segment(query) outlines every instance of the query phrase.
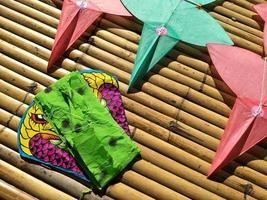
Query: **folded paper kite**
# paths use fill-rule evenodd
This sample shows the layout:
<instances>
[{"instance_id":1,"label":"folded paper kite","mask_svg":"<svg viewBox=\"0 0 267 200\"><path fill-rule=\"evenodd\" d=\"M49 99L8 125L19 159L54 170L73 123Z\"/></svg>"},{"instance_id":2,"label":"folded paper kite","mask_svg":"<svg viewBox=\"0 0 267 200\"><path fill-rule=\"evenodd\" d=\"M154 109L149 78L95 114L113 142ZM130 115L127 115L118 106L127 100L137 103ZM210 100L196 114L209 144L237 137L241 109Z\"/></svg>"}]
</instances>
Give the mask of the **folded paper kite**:
<instances>
[{"instance_id":1,"label":"folded paper kite","mask_svg":"<svg viewBox=\"0 0 267 200\"><path fill-rule=\"evenodd\" d=\"M48 64L48 70L55 62L66 50L70 48L73 43L89 28L101 14L106 13L125 16L130 16L130 15L121 3L120 0L64 0L62 10L58 27L50 58Z\"/></svg>"},{"instance_id":2,"label":"folded paper kite","mask_svg":"<svg viewBox=\"0 0 267 200\"><path fill-rule=\"evenodd\" d=\"M67 147L66 141L64 138L57 134L51 123L48 122L41 109L33 102L25 112L21 120L18 130L18 141L19 151L22 157L31 160L38 162L45 166L54 168L84 180L89 181L85 176ZM113 76L100 71L92 70L82 70L81 74L93 93L97 98L104 108L108 109L113 118L122 129L130 136L130 133L121 98L119 90L119 86L116 78Z\"/></svg>"},{"instance_id":3,"label":"folded paper kite","mask_svg":"<svg viewBox=\"0 0 267 200\"><path fill-rule=\"evenodd\" d=\"M136 84L139 79L144 77L154 66L158 61L168 53L180 40L191 44L204 46L208 43L216 43L233 45L233 43L224 30L211 16L202 9L202 5L208 4L215 1L213 0L145 0L147 1L139 0L122 0L122 2L129 11L140 20L144 22L144 24L137 54L129 85L129 90Z\"/></svg>"},{"instance_id":4,"label":"folded paper kite","mask_svg":"<svg viewBox=\"0 0 267 200\"><path fill-rule=\"evenodd\" d=\"M216 44L208 44L208 50L214 65L221 77L232 90L236 94L237 98L232 110L230 116L220 143L208 174L208 177L226 165L234 159L247 151L263 139L267 137L267 68L266 59L264 59L260 56L247 50L231 46Z\"/></svg>"},{"instance_id":5,"label":"folded paper kite","mask_svg":"<svg viewBox=\"0 0 267 200\"><path fill-rule=\"evenodd\" d=\"M256 11L261 17L264 21L266 24L267 20L267 3L262 3L264 4L258 4L254 6L254 8ZM267 27L265 24L264 29L264 41L265 53L267 53L267 48L266 50L267 46Z\"/></svg>"}]
</instances>

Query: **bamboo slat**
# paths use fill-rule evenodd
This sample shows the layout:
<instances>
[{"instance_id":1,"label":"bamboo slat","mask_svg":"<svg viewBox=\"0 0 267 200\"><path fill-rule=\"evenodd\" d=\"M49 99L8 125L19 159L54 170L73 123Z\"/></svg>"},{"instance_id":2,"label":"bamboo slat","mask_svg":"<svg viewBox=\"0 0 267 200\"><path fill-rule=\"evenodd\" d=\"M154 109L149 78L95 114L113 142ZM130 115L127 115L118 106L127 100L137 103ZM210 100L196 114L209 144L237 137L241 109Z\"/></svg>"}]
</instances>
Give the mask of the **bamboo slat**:
<instances>
[{"instance_id":1,"label":"bamboo slat","mask_svg":"<svg viewBox=\"0 0 267 200\"><path fill-rule=\"evenodd\" d=\"M30 0L16 0L19 2L24 4L25 5L29 5L27 6L32 7L50 16L52 16L59 19L60 15L60 10L56 8L50 6L49 7L47 3L44 3L40 1Z\"/></svg>"},{"instance_id":2,"label":"bamboo slat","mask_svg":"<svg viewBox=\"0 0 267 200\"><path fill-rule=\"evenodd\" d=\"M10 0L6 0L2 2L2 6L3 5L7 7L10 7L11 9L15 8L17 12L27 15L32 18L44 23L51 26L56 28L58 24L58 20L55 19L55 18L48 15L44 13L36 11L32 9L30 9L30 7L24 5L18 2Z\"/></svg>"},{"instance_id":3,"label":"bamboo slat","mask_svg":"<svg viewBox=\"0 0 267 200\"><path fill-rule=\"evenodd\" d=\"M157 142L156 138L152 138L147 134L145 135L140 133L141 136L140 136L139 135L135 137L136 141L141 143L145 145L149 148L154 150L158 152L157 155L159 154L166 155L170 158L184 165L194 169L194 163L192 163L193 160L200 165L198 167L204 167L200 164L205 165L204 162L202 162L192 157L190 157L190 154L188 155L183 156L181 153L177 154L178 152L171 148L170 147L168 151L167 152L165 148L163 152L158 146L159 145L164 145L158 140ZM240 177L231 176L224 172L222 170L218 176L219 181L220 180L226 185L236 189L237 190L245 192L244 191L244 186L250 183L246 181L239 178ZM165 159L161 160L162 156L156 156L154 157L152 150L149 154L146 153L144 148L142 148L142 145L137 145L144 151L141 151L142 157L150 162L156 164L156 162L158 166L162 166L163 165L159 163L164 161L164 160ZM264 199L266 195L266 193L265 195L266 190L259 187L254 187L256 185L253 185L253 191L254 192L250 194L255 197L260 199ZM179 172L177 172L177 168L175 168L176 172L174 173L183 173L182 177L184 176L188 176L188 174L183 171ZM185 161L186 158L192 161L190 163L189 166L187 161ZM203 181L203 183L207 186L205 183L205 179L199 179L199 181ZM197 181L195 176L191 176L194 177L194 182ZM171 166L171 164L165 163L165 165ZM151 139L153 139L153 142L151 142ZM140 140L139 136L142 137ZM146 137L146 139L143 138ZM227 197L230 198L232 197Z\"/></svg>"},{"instance_id":4,"label":"bamboo slat","mask_svg":"<svg viewBox=\"0 0 267 200\"><path fill-rule=\"evenodd\" d=\"M26 51L30 52L30 48L34 45L35 46L35 50L36 54L35 55L46 60L47 59L49 58L50 52L50 51L45 48L22 38L12 33L1 28L0 29L0 38L4 40L9 43L16 45L18 47L24 48Z\"/></svg>"},{"instance_id":5,"label":"bamboo slat","mask_svg":"<svg viewBox=\"0 0 267 200\"><path fill-rule=\"evenodd\" d=\"M237 5L234 3L228 1L224 1L226 2L223 2L222 6L238 13L246 17L253 19L253 17L254 17L258 14L254 12L245 8L243 8L238 5Z\"/></svg>"},{"instance_id":6,"label":"bamboo slat","mask_svg":"<svg viewBox=\"0 0 267 200\"><path fill-rule=\"evenodd\" d=\"M14 150L17 150L17 136L16 132L13 131L9 128L0 124L0 143Z\"/></svg>"},{"instance_id":7,"label":"bamboo slat","mask_svg":"<svg viewBox=\"0 0 267 200\"><path fill-rule=\"evenodd\" d=\"M232 2L244 8L251 10L253 10L253 8L251 8L255 5L249 2L250 1L236 0L229 0Z\"/></svg>"},{"instance_id":8,"label":"bamboo slat","mask_svg":"<svg viewBox=\"0 0 267 200\"><path fill-rule=\"evenodd\" d=\"M9 83L18 87L26 91L28 91L35 94L45 89L45 87L41 85L40 84L35 82L12 71L0 65L0 78L4 80L5 81L9 82Z\"/></svg>"},{"instance_id":9,"label":"bamboo slat","mask_svg":"<svg viewBox=\"0 0 267 200\"><path fill-rule=\"evenodd\" d=\"M167 199L180 200L188 200L189 198L174 192L166 187L160 187L160 185L156 182L152 180L146 178L132 171L128 171L123 174L121 179L123 183L125 183L130 186L137 189L142 192L147 194L157 199L163 200Z\"/></svg>"},{"instance_id":10,"label":"bamboo slat","mask_svg":"<svg viewBox=\"0 0 267 200\"><path fill-rule=\"evenodd\" d=\"M254 4L263 3L267 1L263 0L247 0L250 2Z\"/></svg>"},{"instance_id":11,"label":"bamboo slat","mask_svg":"<svg viewBox=\"0 0 267 200\"><path fill-rule=\"evenodd\" d=\"M224 27L224 29L230 33L235 34L233 35L238 35L238 36L243 38L258 45L263 46L263 40L260 38L252 34L240 29L233 26L225 23L225 22L218 21L220 25Z\"/></svg>"},{"instance_id":12,"label":"bamboo slat","mask_svg":"<svg viewBox=\"0 0 267 200\"><path fill-rule=\"evenodd\" d=\"M108 188L106 193L110 196L119 200L130 200L134 199L138 200L139 199L146 200L150 200L154 199L140 192L136 192L136 190L132 189L133 188L127 186L122 183L117 183L115 184L114 184L109 187Z\"/></svg>"},{"instance_id":13,"label":"bamboo slat","mask_svg":"<svg viewBox=\"0 0 267 200\"><path fill-rule=\"evenodd\" d=\"M6 95L2 93L0 93L1 104L1 108L6 110L16 115L21 116L22 116L23 113L27 107L28 106L20 102L15 100L7 95Z\"/></svg>"},{"instance_id":14,"label":"bamboo slat","mask_svg":"<svg viewBox=\"0 0 267 200\"><path fill-rule=\"evenodd\" d=\"M19 24L1 16L0 17L0 27L4 29L17 34L38 44L47 48L49 48L52 46L53 42L53 40L45 35Z\"/></svg>"},{"instance_id":15,"label":"bamboo slat","mask_svg":"<svg viewBox=\"0 0 267 200\"><path fill-rule=\"evenodd\" d=\"M35 67L42 72L46 73L46 69L47 63L46 61L22 49L8 43L3 40L0 39L0 50L1 52L11 56L19 61L26 63L30 63L32 67ZM50 74L54 76L52 77L58 77L56 78L62 77L65 73L66 75L66 70L65 70L61 68L59 69ZM19 52L23 52L24 53L19 53Z\"/></svg>"},{"instance_id":16,"label":"bamboo slat","mask_svg":"<svg viewBox=\"0 0 267 200\"><path fill-rule=\"evenodd\" d=\"M35 198L32 196L20 190L13 186L2 180L0 180L0 189L1 199L6 200L24 200L37 200L37 198Z\"/></svg>"},{"instance_id":17,"label":"bamboo slat","mask_svg":"<svg viewBox=\"0 0 267 200\"><path fill-rule=\"evenodd\" d=\"M260 38L264 37L263 36L263 32L260 30L258 30L244 24L240 23L235 20L235 18L229 18L225 16L219 14L215 12L210 12L209 14L220 22L223 22L234 27L246 32L254 35Z\"/></svg>"},{"instance_id":18,"label":"bamboo slat","mask_svg":"<svg viewBox=\"0 0 267 200\"><path fill-rule=\"evenodd\" d=\"M219 195L227 199L237 199L242 198L244 194L235 190L228 186L206 179L201 174L197 173L189 168L185 167L185 166L158 153L140 144L137 144L138 146L141 150L141 154L143 158L144 159L178 176L185 178L189 181L194 183ZM249 200L249 198L253 199L252 197L248 197Z\"/></svg>"},{"instance_id":19,"label":"bamboo slat","mask_svg":"<svg viewBox=\"0 0 267 200\"><path fill-rule=\"evenodd\" d=\"M22 102L25 103L29 104L31 101L33 97L33 95L31 93L25 94L26 93L22 90L2 80L0 80L0 92L5 94ZM17 90L16 94L13 93L14 90Z\"/></svg>"},{"instance_id":20,"label":"bamboo slat","mask_svg":"<svg viewBox=\"0 0 267 200\"><path fill-rule=\"evenodd\" d=\"M155 181L161 183L165 185L169 188L184 194L189 197L195 199L224 199L219 196L212 193L198 186L194 185L191 183L160 168L146 161L142 160L135 162L132 167L133 170L138 173L149 177Z\"/></svg>"},{"instance_id":21,"label":"bamboo slat","mask_svg":"<svg viewBox=\"0 0 267 200\"><path fill-rule=\"evenodd\" d=\"M53 38L56 33L56 30L46 24L43 23L29 17L23 14L17 12L13 10L2 5L0 5L0 15L3 16L3 15L9 19L13 21L18 21L22 24L21 25L27 26L41 33L46 34L50 37ZM0 3L1 4L4 2L2 1Z\"/></svg>"},{"instance_id":22,"label":"bamboo slat","mask_svg":"<svg viewBox=\"0 0 267 200\"><path fill-rule=\"evenodd\" d=\"M249 26L256 29L261 30L261 28L259 24L254 20L248 17L242 15L232 10L229 10L229 9L222 6L217 6L214 8L214 12L215 11L219 13L228 17L233 18L237 21Z\"/></svg>"},{"instance_id":23,"label":"bamboo slat","mask_svg":"<svg viewBox=\"0 0 267 200\"><path fill-rule=\"evenodd\" d=\"M19 122L20 118L14 115L13 115L6 111L0 108L0 113L1 117L0 120L0 124L5 125L3 126L9 127L14 130L16 130L19 124Z\"/></svg>"},{"instance_id":24,"label":"bamboo slat","mask_svg":"<svg viewBox=\"0 0 267 200\"><path fill-rule=\"evenodd\" d=\"M0 178L6 181L28 193L40 199L45 199L49 200L49 199L53 200L58 199L72 200L76 199L60 191L31 176L15 167L7 163L2 160L0 160Z\"/></svg>"}]
</instances>

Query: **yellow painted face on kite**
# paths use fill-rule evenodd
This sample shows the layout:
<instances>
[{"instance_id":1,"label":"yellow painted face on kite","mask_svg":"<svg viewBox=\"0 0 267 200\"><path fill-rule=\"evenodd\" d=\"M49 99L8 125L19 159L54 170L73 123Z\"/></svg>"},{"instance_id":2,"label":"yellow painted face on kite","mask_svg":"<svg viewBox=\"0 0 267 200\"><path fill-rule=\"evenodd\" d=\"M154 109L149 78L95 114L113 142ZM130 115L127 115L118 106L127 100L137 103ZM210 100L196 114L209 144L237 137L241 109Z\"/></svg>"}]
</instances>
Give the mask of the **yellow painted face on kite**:
<instances>
[{"instance_id":1,"label":"yellow painted face on kite","mask_svg":"<svg viewBox=\"0 0 267 200\"><path fill-rule=\"evenodd\" d=\"M42 110L37 107L37 105L32 105L27 112L23 121L20 128L20 140L21 148L25 154L29 155L33 155L30 149L30 141L35 135L39 134L45 139L49 139L49 138L53 139L57 139L58 137L56 133L55 133L51 124L46 120L42 111Z\"/></svg>"}]
</instances>

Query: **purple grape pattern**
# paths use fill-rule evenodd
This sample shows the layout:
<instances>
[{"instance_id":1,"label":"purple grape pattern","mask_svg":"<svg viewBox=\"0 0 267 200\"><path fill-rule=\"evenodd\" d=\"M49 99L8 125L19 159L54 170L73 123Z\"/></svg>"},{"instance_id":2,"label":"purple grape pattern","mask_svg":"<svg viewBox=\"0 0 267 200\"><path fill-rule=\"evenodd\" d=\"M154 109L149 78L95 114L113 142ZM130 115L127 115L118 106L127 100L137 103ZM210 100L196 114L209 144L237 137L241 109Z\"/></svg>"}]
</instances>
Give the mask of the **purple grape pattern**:
<instances>
[{"instance_id":1,"label":"purple grape pattern","mask_svg":"<svg viewBox=\"0 0 267 200\"><path fill-rule=\"evenodd\" d=\"M99 91L102 97L106 102L109 110L112 116L119 126L125 131L127 135L131 136L130 130L129 129L127 120L125 115L125 111L123 105L120 92L118 88L112 84L108 83L105 83L101 85L98 91Z\"/></svg>"},{"instance_id":2,"label":"purple grape pattern","mask_svg":"<svg viewBox=\"0 0 267 200\"><path fill-rule=\"evenodd\" d=\"M85 73L87 72L83 73L82 74L95 95L103 105L103 100L105 101L110 112L112 116L117 123L125 132L128 136L132 137L132 135L129 128L127 119L126 117L124 108L119 88L118 82L115 77L106 73L101 72Z\"/></svg>"},{"instance_id":3,"label":"purple grape pattern","mask_svg":"<svg viewBox=\"0 0 267 200\"><path fill-rule=\"evenodd\" d=\"M60 167L67 170L70 170L81 175L83 175L83 174L77 165L74 159L66 150L59 148L55 145L49 142L49 139L44 138L43 139L42 134L39 133L34 136L30 141L30 148L32 155L39 159L43 161L51 164L55 166Z\"/></svg>"}]
</instances>

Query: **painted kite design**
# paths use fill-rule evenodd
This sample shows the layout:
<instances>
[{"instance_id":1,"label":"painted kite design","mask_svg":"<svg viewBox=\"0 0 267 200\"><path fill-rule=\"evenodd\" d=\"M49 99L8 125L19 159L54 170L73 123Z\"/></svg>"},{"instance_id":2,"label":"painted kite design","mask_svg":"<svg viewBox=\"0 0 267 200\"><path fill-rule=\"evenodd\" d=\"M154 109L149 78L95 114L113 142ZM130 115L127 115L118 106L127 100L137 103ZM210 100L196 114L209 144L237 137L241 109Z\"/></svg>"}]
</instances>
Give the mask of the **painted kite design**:
<instances>
[{"instance_id":1,"label":"painted kite design","mask_svg":"<svg viewBox=\"0 0 267 200\"><path fill-rule=\"evenodd\" d=\"M73 175L84 180L89 181L83 174L72 155L68 150L65 139L57 134L50 123L46 119L43 112L42 112L33 101L32 103L22 117L18 131L19 140L18 141L19 151L22 157L41 163L46 166L55 168L59 170ZM122 101L119 89L118 81L115 77L100 71L90 70L83 70L81 73L96 97L98 98L101 104L109 110L112 116L117 123L129 136L131 136Z\"/></svg>"}]
</instances>

